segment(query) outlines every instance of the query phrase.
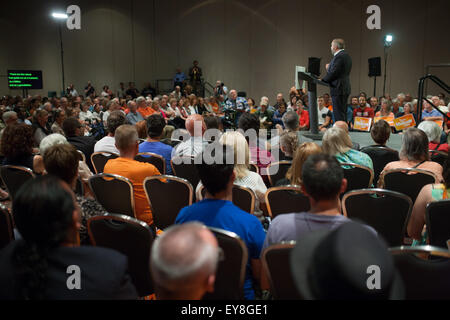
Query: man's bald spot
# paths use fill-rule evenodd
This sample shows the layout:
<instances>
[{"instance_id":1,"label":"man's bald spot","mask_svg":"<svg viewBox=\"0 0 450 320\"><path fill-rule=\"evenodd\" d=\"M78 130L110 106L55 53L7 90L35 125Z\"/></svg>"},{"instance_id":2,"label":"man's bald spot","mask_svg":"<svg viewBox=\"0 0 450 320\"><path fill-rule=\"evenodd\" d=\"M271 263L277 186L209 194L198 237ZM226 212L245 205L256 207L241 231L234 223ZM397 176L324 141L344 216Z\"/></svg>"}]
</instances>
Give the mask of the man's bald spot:
<instances>
[{"instance_id":1,"label":"man's bald spot","mask_svg":"<svg viewBox=\"0 0 450 320\"><path fill-rule=\"evenodd\" d=\"M185 126L191 136L202 136L204 132L206 129L206 125L202 116L198 114L193 114L195 115L190 115L186 120ZM200 122L201 124L202 125L197 124L197 126L202 129L200 130L195 130L195 124Z\"/></svg>"}]
</instances>

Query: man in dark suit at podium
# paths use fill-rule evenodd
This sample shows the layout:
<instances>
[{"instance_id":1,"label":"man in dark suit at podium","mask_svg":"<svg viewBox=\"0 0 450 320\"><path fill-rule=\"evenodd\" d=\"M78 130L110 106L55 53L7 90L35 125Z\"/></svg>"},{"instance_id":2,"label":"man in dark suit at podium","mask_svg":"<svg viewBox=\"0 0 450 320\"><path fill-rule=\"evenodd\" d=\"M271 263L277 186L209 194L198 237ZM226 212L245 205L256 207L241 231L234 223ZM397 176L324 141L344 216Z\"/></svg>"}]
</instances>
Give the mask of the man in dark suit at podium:
<instances>
[{"instance_id":1,"label":"man in dark suit at podium","mask_svg":"<svg viewBox=\"0 0 450 320\"><path fill-rule=\"evenodd\" d=\"M348 53L345 50L345 43L343 39L334 39L331 44L331 51L334 57L327 67L327 75L322 80L325 82L330 84L332 101L333 103L333 112L335 121L346 121L347 100L351 92L351 86L349 77L352 67L352 60Z\"/></svg>"}]
</instances>

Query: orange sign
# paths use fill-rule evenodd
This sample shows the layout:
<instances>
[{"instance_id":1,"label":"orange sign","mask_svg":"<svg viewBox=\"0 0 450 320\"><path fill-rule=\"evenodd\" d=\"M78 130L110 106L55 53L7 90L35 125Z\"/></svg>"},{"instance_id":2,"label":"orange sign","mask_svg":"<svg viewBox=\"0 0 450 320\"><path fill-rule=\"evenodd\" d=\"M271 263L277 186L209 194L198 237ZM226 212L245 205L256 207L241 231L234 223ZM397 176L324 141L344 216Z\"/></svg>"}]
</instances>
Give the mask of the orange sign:
<instances>
[{"instance_id":1,"label":"orange sign","mask_svg":"<svg viewBox=\"0 0 450 320\"><path fill-rule=\"evenodd\" d=\"M412 114L408 114L401 117L394 119L394 124L397 131L401 131L411 127L414 127L416 124L414 118Z\"/></svg>"},{"instance_id":2,"label":"orange sign","mask_svg":"<svg viewBox=\"0 0 450 320\"><path fill-rule=\"evenodd\" d=\"M372 122L372 118L359 117L355 117L354 120L354 129L357 130L369 132L371 127Z\"/></svg>"},{"instance_id":3,"label":"orange sign","mask_svg":"<svg viewBox=\"0 0 450 320\"><path fill-rule=\"evenodd\" d=\"M375 117L374 119L374 123L375 123L381 120L384 120L392 127L396 126L394 124L394 117L384 116L380 116L382 117Z\"/></svg>"},{"instance_id":4,"label":"orange sign","mask_svg":"<svg viewBox=\"0 0 450 320\"><path fill-rule=\"evenodd\" d=\"M439 127L441 127L442 129L443 125L443 120L434 120L432 121L439 125Z\"/></svg>"}]
</instances>

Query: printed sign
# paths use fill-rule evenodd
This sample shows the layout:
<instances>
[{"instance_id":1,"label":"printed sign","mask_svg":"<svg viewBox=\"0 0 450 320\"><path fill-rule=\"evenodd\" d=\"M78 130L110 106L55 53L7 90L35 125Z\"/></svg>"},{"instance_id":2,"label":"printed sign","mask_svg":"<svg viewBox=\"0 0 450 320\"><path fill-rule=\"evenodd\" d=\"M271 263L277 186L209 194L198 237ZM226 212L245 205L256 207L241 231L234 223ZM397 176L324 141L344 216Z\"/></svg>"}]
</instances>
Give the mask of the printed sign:
<instances>
[{"instance_id":1,"label":"printed sign","mask_svg":"<svg viewBox=\"0 0 450 320\"><path fill-rule=\"evenodd\" d=\"M407 114L407 115L394 119L394 124L397 131L401 131L411 127L414 127L416 124L414 118L412 114Z\"/></svg>"},{"instance_id":2,"label":"printed sign","mask_svg":"<svg viewBox=\"0 0 450 320\"><path fill-rule=\"evenodd\" d=\"M382 117L375 117L374 119L374 123L375 123L381 120L384 120L392 127L396 126L394 124L394 117L384 116L380 116Z\"/></svg>"},{"instance_id":3,"label":"printed sign","mask_svg":"<svg viewBox=\"0 0 450 320\"><path fill-rule=\"evenodd\" d=\"M355 117L354 120L354 129L357 130L369 132L371 127L372 122L372 118L359 117Z\"/></svg>"}]
</instances>

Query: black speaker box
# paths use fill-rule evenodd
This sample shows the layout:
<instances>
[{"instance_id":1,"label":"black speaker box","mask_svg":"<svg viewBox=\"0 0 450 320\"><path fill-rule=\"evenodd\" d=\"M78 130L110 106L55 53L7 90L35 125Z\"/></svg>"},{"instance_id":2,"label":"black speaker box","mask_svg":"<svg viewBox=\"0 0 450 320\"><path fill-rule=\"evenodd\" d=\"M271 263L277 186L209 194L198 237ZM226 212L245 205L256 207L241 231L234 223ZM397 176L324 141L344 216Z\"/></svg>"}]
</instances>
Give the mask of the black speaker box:
<instances>
[{"instance_id":1,"label":"black speaker box","mask_svg":"<svg viewBox=\"0 0 450 320\"><path fill-rule=\"evenodd\" d=\"M369 77L376 77L381 76L381 57L373 57L375 58L371 58L368 60L369 64Z\"/></svg>"}]
</instances>

